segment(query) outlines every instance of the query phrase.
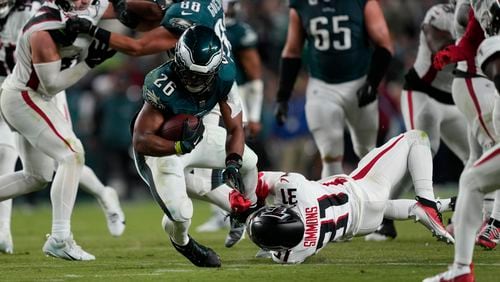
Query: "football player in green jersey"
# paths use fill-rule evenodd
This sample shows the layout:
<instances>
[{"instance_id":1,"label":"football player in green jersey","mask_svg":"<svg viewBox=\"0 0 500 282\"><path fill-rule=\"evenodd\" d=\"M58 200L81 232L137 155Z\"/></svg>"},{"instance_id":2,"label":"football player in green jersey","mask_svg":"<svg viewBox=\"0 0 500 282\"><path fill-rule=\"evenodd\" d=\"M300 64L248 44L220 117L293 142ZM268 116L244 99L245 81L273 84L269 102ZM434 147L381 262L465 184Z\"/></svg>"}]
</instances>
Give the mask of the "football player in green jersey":
<instances>
[{"instance_id":1,"label":"football player in green jersey","mask_svg":"<svg viewBox=\"0 0 500 282\"><path fill-rule=\"evenodd\" d=\"M225 17L226 29L226 34L227 38L231 44L236 66L236 82L238 86L238 92L242 99L244 111L246 114L246 122L245 127L247 134L251 137L256 137L259 133L261 129L261 125L260 121L263 98L263 87L260 55L257 50L257 46L258 38L256 33L249 25L238 18L239 4L237 0L222 0ZM211 217L203 224L195 228L199 232L213 232L225 227L227 225L225 220L226 216L224 212L218 206L212 205L213 212ZM225 241L225 247L231 247L240 240L244 231L244 225L238 225L237 222L231 221L231 229ZM212 180L217 171L212 171L204 172L199 170L195 170L194 175L201 175L206 174Z\"/></svg>"},{"instance_id":2,"label":"football player in green jersey","mask_svg":"<svg viewBox=\"0 0 500 282\"><path fill-rule=\"evenodd\" d=\"M214 251L201 245L188 235L193 210L192 203L186 191L185 170L194 167L217 168L224 169L223 178L244 193L252 203L256 203L255 189L257 180L257 171L256 167L257 157L254 152L245 146L241 107L240 101L231 89L234 83L234 65L224 62L221 41L212 29L199 25L195 25L184 32L176 45L174 60L169 61L153 70L146 76L143 88L143 97L146 102L137 117L133 131L133 142L137 167L141 175L148 184L153 195L165 214L162 224L176 249L194 264L201 267L220 267L220 259ZM185 130L181 141L170 141L155 135L166 119L180 113L192 114L200 118L198 127L194 130ZM217 104L227 130L212 123L203 124L201 118L209 114ZM230 190L229 186L222 184L223 188Z\"/></svg>"},{"instance_id":3,"label":"football player in green jersey","mask_svg":"<svg viewBox=\"0 0 500 282\"><path fill-rule=\"evenodd\" d=\"M361 158L375 146L378 127L378 112L377 97L377 88L385 73L392 57L393 49L387 25L378 1L374 0L331 1L315 0L301 1L290 0L289 21L287 39L282 53L279 85L277 97L276 118L279 125L285 123L288 110L288 104L301 64L301 55L305 42L309 74L305 108L307 123L322 157L322 177L343 173L342 164L344 148L343 134L345 124L347 124L353 143L355 153Z\"/></svg>"}]
</instances>

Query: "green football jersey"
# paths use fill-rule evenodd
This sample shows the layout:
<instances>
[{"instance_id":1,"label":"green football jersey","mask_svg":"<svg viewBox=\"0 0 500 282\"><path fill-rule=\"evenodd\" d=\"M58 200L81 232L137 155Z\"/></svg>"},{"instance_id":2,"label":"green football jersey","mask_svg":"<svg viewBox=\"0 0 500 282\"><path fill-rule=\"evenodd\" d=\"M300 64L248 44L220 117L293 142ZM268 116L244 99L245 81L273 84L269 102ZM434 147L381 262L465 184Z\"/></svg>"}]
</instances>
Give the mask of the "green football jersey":
<instances>
[{"instance_id":1,"label":"green football jersey","mask_svg":"<svg viewBox=\"0 0 500 282\"><path fill-rule=\"evenodd\" d=\"M360 78L366 74L371 60L372 49L369 45L367 32L365 28L364 11L367 0L290 0L290 8L294 8L300 17L301 22L306 34L306 52L310 76L329 83L340 83Z\"/></svg>"},{"instance_id":2,"label":"green football jersey","mask_svg":"<svg viewBox=\"0 0 500 282\"><path fill-rule=\"evenodd\" d=\"M193 94L186 90L177 79L172 67L174 61L169 61L151 71L146 75L143 87L142 95L144 100L162 112L167 117L178 114L184 113L202 117L212 110L218 102L226 99L234 83L235 73L234 64L222 64L211 86L203 95L203 99L195 98Z\"/></svg>"},{"instance_id":3,"label":"green football jersey","mask_svg":"<svg viewBox=\"0 0 500 282\"><path fill-rule=\"evenodd\" d=\"M257 34L247 23L237 20L232 19L226 21L226 34L232 48L232 52L235 56L236 70L236 81L238 85L246 84L249 80L241 64L238 60L236 55L239 51L244 50L250 48L257 48L258 38Z\"/></svg>"},{"instance_id":4,"label":"green football jersey","mask_svg":"<svg viewBox=\"0 0 500 282\"><path fill-rule=\"evenodd\" d=\"M226 30L221 0L195 0L191 1L184 1L172 4L167 10L160 24L170 31L180 36L184 30L193 25L201 25L213 29L222 42L224 57L223 62L230 61L234 62L231 52L231 45L226 35Z\"/></svg>"}]
</instances>

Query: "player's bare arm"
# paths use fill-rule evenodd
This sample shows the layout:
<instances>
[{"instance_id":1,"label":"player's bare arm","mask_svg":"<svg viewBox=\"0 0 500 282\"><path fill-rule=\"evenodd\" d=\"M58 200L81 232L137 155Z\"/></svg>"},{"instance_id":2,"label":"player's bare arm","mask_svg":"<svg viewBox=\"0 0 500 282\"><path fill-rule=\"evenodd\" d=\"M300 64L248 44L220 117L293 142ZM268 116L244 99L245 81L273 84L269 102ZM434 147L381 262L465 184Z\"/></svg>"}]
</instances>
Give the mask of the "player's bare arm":
<instances>
[{"instance_id":1,"label":"player's bare arm","mask_svg":"<svg viewBox=\"0 0 500 282\"><path fill-rule=\"evenodd\" d=\"M30 43L31 47L32 57L33 64L45 63L57 61L61 59L57 46L50 35L48 31L37 31L32 34L30 38Z\"/></svg>"},{"instance_id":2,"label":"player's bare arm","mask_svg":"<svg viewBox=\"0 0 500 282\"><path fill-rule=\"evenodd\" d=\"M148 103L145 102L135 121L132 140L135 151L140 154L151 156L163 156L175 154L174 141L167 140L155 134L165 121L165 119L161 111L158 110Z\"/></svg>"},{"instance_id":3,"label":"player's bare arm","mask_svg":"<svg viewBox=\"0 0 500 282\"><path fill-rule=\"evenodd\" d=\"M391 39L389 30L386 22L384 16L383 12L378 1L376 0L369 0L366 4L364 11L365 21L365 27L372 42L377 46L382 47L386 49L392 54L394 53L394 47Z\"/></svg>"},{"instance_id":4,"label":"player's bare arm","mask_svg":"<svg viewBox=\"0 0 500 282\"><path fill-rule=\"evenodd\" d=\"M131 56L140 56L154 54L174 48L177 41L179 38L160 25L156 28L143 34L140 38L136 39L116 33L111 33L110 42L110 47Z\"/></svg>"},{"instance_id":5,"label":"player's bare arm","mask_svg":"<svg viewBox=\"0 0 500 282\"><path fill-rule=\"evenodd\" d=\"M433 54L434 54L441 50L449 45L454 43L454 39L452 34L450 32L438 29L430 24L423 24L422 29L425 35L427 43Z\"/></svg>"},{"instance_id":6,"label":"player's bare arm","mask_svg":"<svg viewBox=\"0 0 500 282\"><path fill-rule=\"evenodd\" d=\"M230 107L227 102L224 101L219 103L220 108L223 119L227 130L228 138L226 145L226 151L227 155L234 153L242 157L245 143L245 137L243 128L242 123L242 112L238 113L235 117L232 117L232 111Z\"/></svg>"},{"instance_id":7,"label":"player's bare arm","mask_svg":"<svg viewBox=\"0 0 500 282\"><path fill-rule=\"evenodd\" d=\"M289 20L287 38L282 54L279 77L279 84L277 96L277 105L275 111L275 116L278 124L283 125L286 121L288 113L288 100L290 99L294 85L296 79L300 70L301 64L301 55L305 39L305 32L301 24L299 13L294 8L290 8L289 15Z\"/></svg>"}]
</instances>

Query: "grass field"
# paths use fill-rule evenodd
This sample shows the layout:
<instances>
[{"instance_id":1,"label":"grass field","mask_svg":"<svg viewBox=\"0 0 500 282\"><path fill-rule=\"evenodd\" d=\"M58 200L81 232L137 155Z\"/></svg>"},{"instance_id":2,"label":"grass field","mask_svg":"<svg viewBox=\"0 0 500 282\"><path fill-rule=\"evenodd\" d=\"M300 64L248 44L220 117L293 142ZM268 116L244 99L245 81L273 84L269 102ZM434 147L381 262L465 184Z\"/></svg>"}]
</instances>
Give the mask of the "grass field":
<instances>
[{"instance_id":1,"label":"grass field","mask_svg":"<svg viewBox=\"0 0 500 282\"><path fill-rule=\"evenodd\" d=\"M201 269L194 266L174 250L161 227L161 211L152 200L125 204L124 208L127 218L127 229L121 238L113 238L108 234L100 208L95 202L78 203L73 216L73 232L78 243L97 257L94 262L72 262L45 257L40 250L45 240L44 234L50 232L50 209L48 205L38 207L28 212L21 206L14 208L12 224L15 248L15 255L0 255L0 281L232 281L419 281L423 278L445 270L448 264L452 261L453 247L436 241L424 227L411 221L397 223L399 234L395 241L380 243L366 242L361 238L357 238L350 242L330 244L317 255L312 257L303 265L279 265L267 260L254 258L257 248L247 238L231 249L224 248L223 244L226 232L207 233L203 234L191 233L197 240L213 248L221 257L223 266L219 269ZM500 251L485 251L476 247L475 260L477 281L500 281ZM193 227L203 222L210 214L208 204L196 202Z\"/></svg>"}]
</instances>

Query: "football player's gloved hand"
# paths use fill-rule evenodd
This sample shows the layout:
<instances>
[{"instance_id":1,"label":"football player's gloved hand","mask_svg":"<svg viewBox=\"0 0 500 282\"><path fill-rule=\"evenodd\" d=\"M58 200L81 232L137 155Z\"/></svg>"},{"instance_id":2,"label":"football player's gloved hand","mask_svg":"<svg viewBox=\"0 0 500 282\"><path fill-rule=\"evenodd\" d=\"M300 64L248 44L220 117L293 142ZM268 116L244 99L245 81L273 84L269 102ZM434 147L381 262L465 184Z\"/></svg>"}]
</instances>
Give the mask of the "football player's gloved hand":
<instances>
[{"instance_id":1,"label":"football player's gloved hand","mask_svg":"<svg viewBox=\"0 0 500 282\"><path fill-rule=\"evenodd\" d=\"M198 118L198 125L194 128L190 128L187 120L186 119L183 124L182 137L182 141L175 141L175 148L176 154L183 154L190 153L203 138L203 134L205 129L202 119Z\"/></svg>"},{"instance_id":2,"label":"football player's gloved hand","mask_svg":"<svg viewBox=\"0 0 500 282\"><path fill-rule=\"evenodd\" d=\"M79 33L85 33L94 36L95 32L96 32L97 28L90 20L76 16L71 16L66 22L66 32L70 34Z\"/></svg>"},{"instance_id":3,"label":"football player's gloved hand","mask_svg":"<svg viewBox=\"0 0 500 282\"><path fill-rule=\"evenodd\" d=\"M94 39L89 47L87 56L85 59L86 64L91 68L93 68L98 65L105 61L107 59L113 56L117 51L112 49L109 49L107 44L104 43L96 39L95 40Z\"/></svg>"},{"instance_id":4,"label":"football player's gloved hand","mask_svg":"<svg viewBox=\"0 0 500 282\"><path fill-rule=\"evenodd\" d=\"M237 190L243 194L245 190L243 182L242 177L239 171L242 166L242 157L235 153L230 153L226 158L226 167L223 171L222 177L224 182L229 186Z\"/></svg>"},{"instance_id":5,"label":"football player's gloved hand","mask_svg":"<svg viewBox=\"0 0 500 282\"><path fill-rule=\"evenodd\" d=\"M360 89L358 89L356 93L358 98L358 105L360 108L365 106L375 101L377 97L377 89L371 86L369 82L367 80L362 86Z\"/></svg>"},{"instance_id":6,"label":"football player's gloved hand","mask_svg":"<svg viewBox=\"0 0 500 282\"><path fill-rule=\"evenodd\" d=\"M286 101L278 101L276 105L275 112L275 117L278 124L280 126L284 125L287 119L288 115L288 102Z\"/></svg>"},{"instance_id":7,"label":"football player's gloved hand","mask_svg":"<svg viewBox=\"0 0 500 282\"><path fill-rule=\"evenodd\" d=\"M239 191L235 190L232 190L229 196L230 206L233 213L242 213L246 211L250 208L251 204L250 200L246 199Z\"/></svg>"}]
</instances>

